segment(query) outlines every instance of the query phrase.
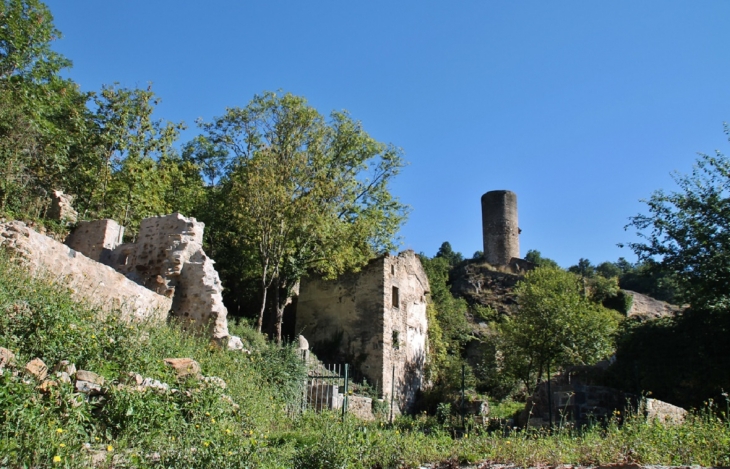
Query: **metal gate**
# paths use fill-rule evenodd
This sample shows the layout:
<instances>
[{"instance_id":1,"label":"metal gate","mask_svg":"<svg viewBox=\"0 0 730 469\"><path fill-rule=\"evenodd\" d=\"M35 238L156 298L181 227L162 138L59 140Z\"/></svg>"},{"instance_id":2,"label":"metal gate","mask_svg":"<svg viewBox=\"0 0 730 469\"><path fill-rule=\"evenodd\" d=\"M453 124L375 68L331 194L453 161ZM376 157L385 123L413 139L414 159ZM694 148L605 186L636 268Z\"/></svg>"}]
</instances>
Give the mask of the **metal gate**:
<instances>
[{"instance_id":1,"label":"metal gate","mask_svg":"<svg viewBox=\"0 0 730 469\"><path fill-rule=\"evenodd\" d=\"M302 395L302 411L311 410L318 412L326 410L334 410L341 409L343 417L347 411L349 384L349 368L348 364L328 364L316 363L310 369L305 383Z\"/></svg>"}]
</instances>

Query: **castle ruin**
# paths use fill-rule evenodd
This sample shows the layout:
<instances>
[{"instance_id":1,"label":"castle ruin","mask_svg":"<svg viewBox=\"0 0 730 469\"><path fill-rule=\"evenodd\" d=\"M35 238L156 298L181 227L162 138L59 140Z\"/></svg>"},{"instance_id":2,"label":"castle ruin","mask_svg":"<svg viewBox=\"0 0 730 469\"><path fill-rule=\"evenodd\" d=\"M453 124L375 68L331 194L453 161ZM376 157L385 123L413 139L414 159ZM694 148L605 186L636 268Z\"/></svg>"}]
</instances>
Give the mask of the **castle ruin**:
<instances>
[{"instance_id":1,"label":"castle ruin","mask_svg":"<svg viewBox=\"0 0 730 469\"><path fill-rule=\"evenodd\" d=\"M395 255L387 254L372 260L358 273L348 273L334 280L324 280L318 277L302 278L296 312L296 331L307 337L314 353L321 359L348 362L353 368L353 376L360 381L364 377L386 400L391 398L391 389L395 389L395 400L403 411L411 410L418 393L425 385L424 369L426 360L428 323L426 309L429 286L426 274L416 254L411 250Z\"/></svg>"},{"instance_id":2,"label":"castle ruin","mask_svg":"<svg viewBox=\"0 0 730 469\"><path fill-rule=\"evenodd\" d=\"M485 193L481 198L483 242L484 260L492 266L507 266L513 263L513 259L520 260L519 239L520 230L518 226L517 205L517 197L515 193L507 190L496 190Z\"/></svg>"}]
</instances>

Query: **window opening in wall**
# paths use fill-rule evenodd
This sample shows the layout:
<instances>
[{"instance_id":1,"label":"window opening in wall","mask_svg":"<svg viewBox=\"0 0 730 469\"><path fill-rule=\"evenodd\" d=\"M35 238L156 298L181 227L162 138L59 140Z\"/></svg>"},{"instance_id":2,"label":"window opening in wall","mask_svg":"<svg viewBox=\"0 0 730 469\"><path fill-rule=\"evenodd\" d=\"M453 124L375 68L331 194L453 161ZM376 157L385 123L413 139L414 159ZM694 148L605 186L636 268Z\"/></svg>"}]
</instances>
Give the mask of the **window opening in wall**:
<instances>
[{"instance_id":1,"label":"window opening in wall","mask_svg":"<svg viewBox=\"0 0 730 469\"><path fill-rule=\"evenodd\" d=\"M394 286L392 288L392 307L397 308L399 308L399 291L398 287Z\"/></svg>"},{"instance_id":2,"label":"window opening in wall","mask_svg":"<svg viewBox=\"0 0 730 469\"><path fill-rule=\"evenodd\" d=\"M395 266L393 265L391 265L391 275L395 275Z\"/></svg>"},{"instance_id":3,"label":"window opening in wall","mask_svg":"<svg viewBox=\"0 0 730 469\"><path fill-rule=\"evenodd\" d=\"M399 341L399 331L394 330L393 332L392 330L392 348L398 350L400 346Z\"/></svg>"}]
</instances>

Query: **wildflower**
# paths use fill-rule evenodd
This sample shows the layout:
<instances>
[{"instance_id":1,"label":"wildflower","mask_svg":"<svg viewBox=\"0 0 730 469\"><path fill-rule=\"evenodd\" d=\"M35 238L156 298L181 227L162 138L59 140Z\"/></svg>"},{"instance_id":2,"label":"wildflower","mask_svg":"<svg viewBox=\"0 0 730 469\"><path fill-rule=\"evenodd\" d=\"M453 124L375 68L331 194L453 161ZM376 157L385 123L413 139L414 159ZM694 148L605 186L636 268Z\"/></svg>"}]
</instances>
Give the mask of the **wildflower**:
<instances>
[{"instance_id":1,"label":"wildflower","mask_svg":"<svg viewBox=\"0 0 730 469\"><path fill-rule=\"evenodd\" d=\"M60 463L62 460L63 459L59 456L57 455L53 457L53 462L56 463Z\"/></svg>"},{"instance_id":2,"label":"wildflower","mask_svg":"<svg viewBox=\"0 0 730 469\"><path fill-rule=\"evenodd\" d=\"M210 416L210 413L208 412L205 413L206 416Z\"/></svg>"},{"instance_id":3,"label":"wildflower","mask_svg":"<svg viewBox=\"0 0 730 469\"><path fill-rule=\"evenodd\" d=\"M216 422L214 418L211 418L211 423L215 423Z\"/></svg>"},{"instance_id":4,"label":"wildflower","mask_svg":"<svg viewBox=\"0 0 730 469\"><path fill-rule=\"evenodd\" d=\"M113 452L114 450L113 446L112 445L108 445L106 449L107 449L108 452Z\"/></svg>"},{"instance_id":5,"label":"wildflower","mask_svg":"<svg viewBox=\"0 0 730 469\"><path fill-rule=\"evenodd\" d=\"M210 443L211 442L206 441L202 444L206 447L208 447Z\"/></svg>"},{"instance_id":6,"label":"wildflower","mask_svg":"<svg viewBox=\"0 0 730 469\"><path fill-rule=\"evenodd\" d=\"M59 446L61 448L63 448L67 446L63 443L60 443Z\"/></svg>"},{"instance_id":7,"label":"wildflower","mask_svg":"<svg viewBox=\"0 0 730 469\"><path fill-rule=\"evenodd\" d=\"M508 445L512 444L511 443L511 441L507 440L506 443Z\"/></svg>"},{"instance_id":8,"label":"wildflower","mask_svg":"<svg viewBox=\"0 0 730 469\"><path fill-rule=\"evenodd\" d=\"M57 428L56 431L57 434L59 434L63 433L63 429L61 428Z\"/></svg>"},{"instance_id":9,"label":"wildflower","mask_svg":"<svg viewBox=\"0 0 730 469\"><path fill-rule=\"evenodd\" d=\"M229 429L227 429L225 430L226 434L230 434L231 432L231 430Z\"/></svg>"}]
</instances>

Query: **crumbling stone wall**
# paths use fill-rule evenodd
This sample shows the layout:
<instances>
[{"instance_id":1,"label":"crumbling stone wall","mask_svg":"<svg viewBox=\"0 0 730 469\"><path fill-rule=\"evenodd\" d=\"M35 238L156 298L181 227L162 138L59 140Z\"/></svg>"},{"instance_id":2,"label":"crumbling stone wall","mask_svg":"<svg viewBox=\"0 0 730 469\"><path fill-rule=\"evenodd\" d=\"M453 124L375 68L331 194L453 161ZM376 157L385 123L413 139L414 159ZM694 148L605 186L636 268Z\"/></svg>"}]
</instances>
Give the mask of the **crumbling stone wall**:
<instances>
[{"instance_id":1,"label":"crumbling stone wall","mask_svg":"<svg viewBox=\"0 0 730 469\"><path fill-rule=\"evenodd\" d=\"M13 221L0 224L0 245L21 260L34 273L47 275L70 287L75 299L86 302L106 310L119 309L125 319L147 319L165 321L172 304L171 299L157 294L133 282L110 267L97 262L61 243L34 231L21 222Z\"/></svg>"},{"instance_id":2,"label":"crumbling stone wall","mask_svg":"<svg viewBox=\"0 0 730 469\"><path fill-rule=\"evenodd\" d=\"M110 257L114 249L122 243L124 228L115 221L110 219L90 221L79 222L77 226L71 234L65 239L65 244L76 251L82 253L91 259L108 265L110 261Z\"/></svg>"},{"instance_id":3,"label":"crumbling stone wall","mask_svg":"<svg viewBox=\"0 0 730 469\"><path fill-rule=\"evenodd\" d=\"M51 195L51 202L47 214L48 219L71 223L75 223L79 215L73 207L73 196L66 194L59 190L54 190Z\"/></svg>"},{"instance_id":4,"label":"crumbling stone wall","mask_svg":"<svg viewBox=\"0 0 730 469\"><path fill-rule=\"evenodd\" d=\"M429 291L428 279L414 251L406 251L396 256L386 255L373 260L358 273L344 275L336 280L326 281L316 277L304 278L301 283L296 315L296 331L306 336L315 354L324 359L349 362L356 373L365 378L385 397L389 399L393 383L397 401L404 410L410 409L418 391L424 387L424 371L427 348L427 331L426 296Z\"/></svg>"},{"instance_id":5,"label":"crumbling stone wall","mask_svg":"<svg viewBox=\"0 0 730 469\"><path fill-rule=\"evenodd\" d=\"M159 294L172 299L172 313L188 321L195 329L208 331L212 338L219 340L229 337L227 325L227 312L222 299L222 286L213 262L202 249L204 224L193 218L187 218L177 212L167 216L153 217L142 220L136 243L119 244L124 229L112 220L101 220L82 223L67 239L66 243L95 260L107 264L133 281Z\"/></svg>"}]
</instances>

